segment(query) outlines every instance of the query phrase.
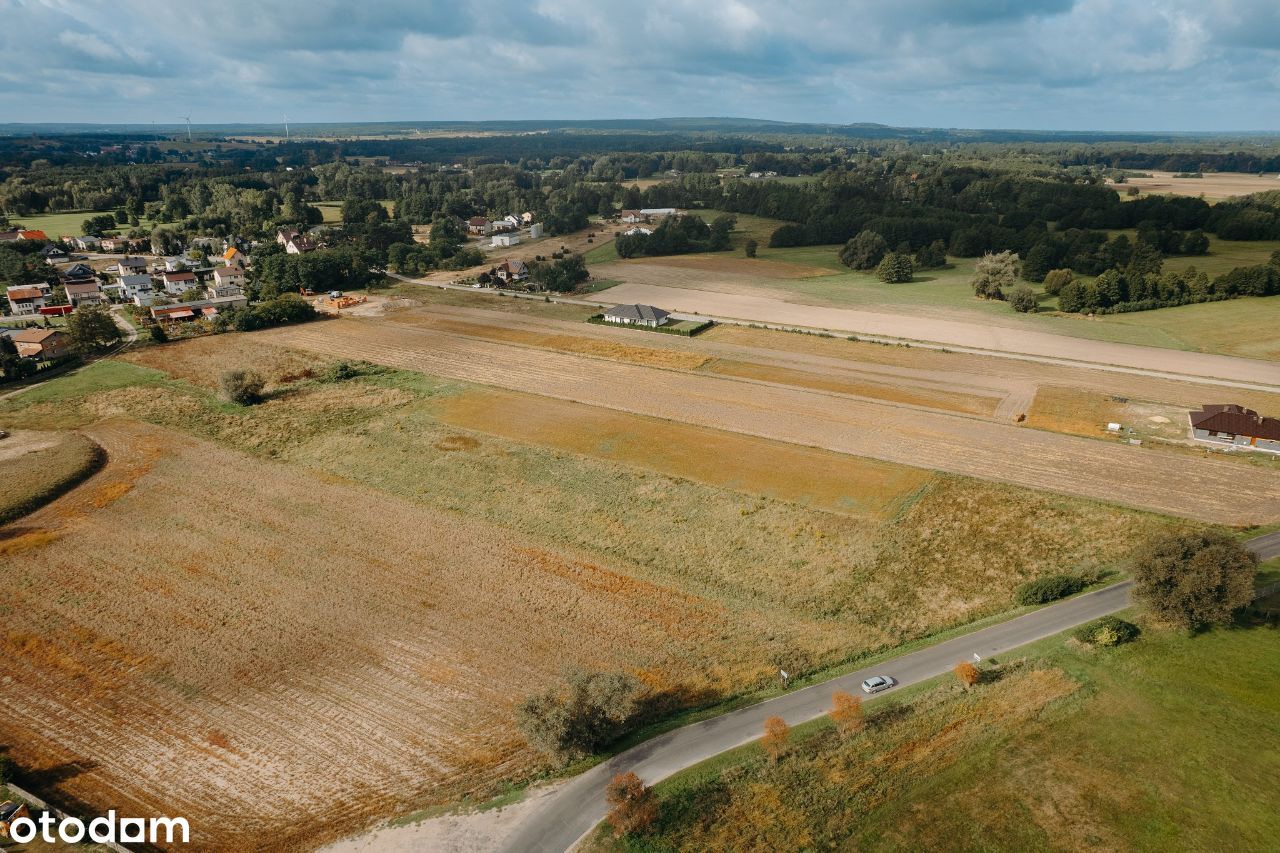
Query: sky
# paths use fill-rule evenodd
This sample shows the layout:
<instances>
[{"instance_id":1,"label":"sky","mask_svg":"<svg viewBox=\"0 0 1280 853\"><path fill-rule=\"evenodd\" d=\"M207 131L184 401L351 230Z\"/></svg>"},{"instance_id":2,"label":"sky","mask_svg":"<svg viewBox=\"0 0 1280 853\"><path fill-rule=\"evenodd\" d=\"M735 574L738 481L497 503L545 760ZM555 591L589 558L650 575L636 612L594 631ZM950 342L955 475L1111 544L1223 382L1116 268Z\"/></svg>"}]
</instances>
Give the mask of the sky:
<instances>
[{"instance_id":1,"label":"sky","mask_svg":"<svg viewBox=\"0 0 1280 853\"><path fill-rule=\"evenodd\" d=\"M0 0L0 122L174 123L183 115L195 123L312 122L630 118L728 116L829 123L875 122L900 126L1085 130L1280 130L1280 2L1276 0L869 0L814 2L807 0L484 0L309 0L305 3L263 0Z\"/></svg>"}]
</instances>

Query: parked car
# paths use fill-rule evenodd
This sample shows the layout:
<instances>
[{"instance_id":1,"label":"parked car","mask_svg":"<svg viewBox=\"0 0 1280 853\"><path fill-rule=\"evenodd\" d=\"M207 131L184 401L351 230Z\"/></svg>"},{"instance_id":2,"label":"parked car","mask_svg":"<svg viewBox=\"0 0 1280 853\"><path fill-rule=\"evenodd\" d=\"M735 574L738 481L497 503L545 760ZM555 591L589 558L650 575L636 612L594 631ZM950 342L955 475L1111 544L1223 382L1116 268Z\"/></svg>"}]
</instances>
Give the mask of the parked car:
<instances>
[{"instance_id":1,"label":"parked car","mask_svg":"<svg viewBox=\"0 0 1280 853\"><path fill-rule=\"evenodd\" d=\"M877 693L888 689L893 686L895 682L890 677L877 675L864 680L861 686L865 693L872 694Z\"/></svg>"}]
</instances>

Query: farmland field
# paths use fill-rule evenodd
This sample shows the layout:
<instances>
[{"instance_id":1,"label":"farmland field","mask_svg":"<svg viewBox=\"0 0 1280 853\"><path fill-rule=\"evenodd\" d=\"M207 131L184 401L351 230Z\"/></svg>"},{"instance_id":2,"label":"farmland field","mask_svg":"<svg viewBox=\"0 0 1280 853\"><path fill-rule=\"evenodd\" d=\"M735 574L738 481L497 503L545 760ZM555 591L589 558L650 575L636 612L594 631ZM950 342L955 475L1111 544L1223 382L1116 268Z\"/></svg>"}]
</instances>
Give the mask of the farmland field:
<instances>
[{"instance_id":1,"label":"farmland field","mask_svg":"<svg viewBox=\"0 0 1280 853\"><path fill-rule=\"evenodd\" d=\"M1112 850L1197 849L1270 850L1280 828L1280 795L1270 781L1280 769L1274 744L1280 693L1280 635L1274 629L1222 629L1194 637L1148 631L1131 645L1097 652L1059 637L1036 645L989 683L965 692L950 678L873 709L865 731L842 739L825 718L794 729L791 751L772 765L755 744L716 758L657 785L663 806L654 836L641 842L646 850L693 849L1037 850L1102 848ZM1187 672L1223 672L1219 690L1188 690ZM637 849L615 841L601 828L589 850Z\"/></svg>"},{"instance_id":2,"label":"farmland field","mask_svg":"<svg viewBox=\"0 0 1280 853\"><path fill-rule=\"evenodd\" d=\"M0 525L35 509L89 475L102 461L99 448L89 439L77 433L17 431L0 440L0 483L5 484L0 499Z\"/></svg>"},{"instance_id":3,"label":"farmland field","mask_svg":"<svg viewBox=\"0 0 1280 853\"><path fill-rule=\"evenodd\" d=\"M1137 187L1143 195L1204 196L1207 201L1212 201L1280 189L1280 175L1270 174L1220 172L1207 172L1198 178L1177 178L1173 172L1153 170L1142 170L1151 177L1129 176L1124 184L1110 184L1124 197L1129 187Z\"/></svg>"},{"instance_id":4,"label":"farmland field","mask_svg":"<svg viewBox=\"0 0 1280 853\"><path fill-rule=\"evenodd\" d=\"M758 686L782 665L801 673L1002 611L1018 582L1064 569L1119 569L1131 543L1170 522L1146 513L539 396L476 387L453 378L363 367L357 379L324 379L337 351L315 358L270 334L220 336L138 350L131 363L109 360L0 404L0 426L77 427L107 449L113 461L86 484L0 534L15 566L2 636L10 680L0 685L0 722L12 736L12 755L64 801L90 811L112 807L187 814L208 848L243 849L266 831L311 841L353 831L372 819L466 795L486 797L504 780L525 780L541 766L509 721L513 704L557 679L564 664L627 670L685 703L721 698ZM267 401L250 409L221 403L210 391L222 369L259 368L268 379ZM536 363L542 349L510 345L499 364ZM562 356L676 376L685 374L594 356ZM314 324L331 336L362 321ZM387 334L418 333L383 322ZM335 798L359 804L334 812Z\"/></svg>"}]
</instances>

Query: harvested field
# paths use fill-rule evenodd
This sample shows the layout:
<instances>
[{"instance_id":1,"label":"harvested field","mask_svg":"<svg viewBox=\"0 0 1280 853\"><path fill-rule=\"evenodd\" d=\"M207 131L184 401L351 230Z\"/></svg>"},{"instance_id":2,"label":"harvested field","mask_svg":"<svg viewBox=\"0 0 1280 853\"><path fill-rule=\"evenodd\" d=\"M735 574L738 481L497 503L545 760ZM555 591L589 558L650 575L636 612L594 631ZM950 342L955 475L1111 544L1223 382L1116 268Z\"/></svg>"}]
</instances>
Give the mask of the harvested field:
<instances>
[{"instance_id":1,"label":"harvested field","mask_svg":"<svg viewBox=\"0 0 1280 853\"><path fill-rule=\"evenodd\" d=\"M1037 393L1027 419L1028 426L1060 432L1096 437L1106 435L1108 422L1126 422L1124 404L1097 394L1079 390L1054 386L1042 386Z\"/></svg>"},{"instance_id":2,"label":"harvested field","mask_svg":"<svg viewBox=\"0 0 1280 853\"><path fill-rule=\"evenodd\" d=\"M641 467L664 474L834 512L881 520L891 517L908 497L929 483L932 475L920 470L742 435L649 418L554 399L488 389L478 389L442 398L438 404L438 419L450 425Z\"/></svg>"},{"instance_id":3,"label":"harvested field","mask_svg":"<svg viewBox=\"0 0 1280 853\"><path fill-rule=\"evenodd\" d=\"M796 279L832 275L833 271L829 268L758 258L748 258L726 252L722 253L699 255L681 255L627 260L621 262L627 267L638 265L713 273L726 273L766 277L774 279Z\"/></svg>"},{"instance_id":4,"label":"harvested field","mask_svg":"<svg viewBox=\"0 0 1280 853\"><path fill-rule=\"evenodd\" d=\"M933 412L903 409L874 402L854 402L801 389L747 385L727 378L660 370L509 346L423 330L345 321L319 329L303 326L261 332L266 340L338 357L360 357L396 367L663 418L910 465L958 473L1228 524L1267 523L1280 519L1280 484L1272 474L1223 460L1190 458L1173 461L1133 448Z\"/></svg>"},{"instance_id":5,"label":"harvested field","mask_svg":"<svg viewBox=\"0 0 1280 853\"><path fill-rule=\"evenodd\" d=\"M1136 187L1144 194L1155 194L1198 197L1202 195L1209 200L1223 199L1280 189L1280 175L1272 174L1213 172L1207 172L1198 178L1177 178L1173 172L1144 170L1150 177L1129 176L1123 184L1109 184L1124 197L1129 187Z\"/></svg>"},{"instance_id":6,"label":"harvested field","mask_svg":"<svg viewBox=\"0 0 1280 853\"><path fill-rule=\"evenodd\" d=\"M198 337L160 346L147 347L123 353L121 357L124 361L161 371L201 387L217 389L221 372L233 369L254 369L268 381L268 388L313 375L324 368L330 360L311 354L300 354L295 350L271 345L246 335L238 335L231 346L219 336Z\"/></svg>"},{"instance_id":7,"label":"harvested field","mask_svg":"<svg viewBox=\"0 0 1280 853\"><path fill-rule=\"evenodd\" d=\"M101 449L91 440L80 434L68 432L43 432L19 430L0 440L0 507L0 524L4 524L38 508L88 476L104 461Z\"/></svg>"},{"instance_id":8,"label":"harvested field","mask_svg":"<svg viewBox=\"0 0 1280 853\"><path fill-rule=\"evenodd\" d=\"M535 762L509 723L512 703L555 680L564 664L661 671L672 686L704 686L707 663L724 675L761 667L741 632L745 621L704 600L647 584L594 559L356 486L328 481L160 429L126 422L108 422L90 433L122 461L3 535L23 556L8 569L0 716L12 756L67 801L189 818L201 849L249 849L269 834L280 846L359 828L366 820L426 799L483 790L501 777L527 772Z\"/></svg>"}]
</instances>

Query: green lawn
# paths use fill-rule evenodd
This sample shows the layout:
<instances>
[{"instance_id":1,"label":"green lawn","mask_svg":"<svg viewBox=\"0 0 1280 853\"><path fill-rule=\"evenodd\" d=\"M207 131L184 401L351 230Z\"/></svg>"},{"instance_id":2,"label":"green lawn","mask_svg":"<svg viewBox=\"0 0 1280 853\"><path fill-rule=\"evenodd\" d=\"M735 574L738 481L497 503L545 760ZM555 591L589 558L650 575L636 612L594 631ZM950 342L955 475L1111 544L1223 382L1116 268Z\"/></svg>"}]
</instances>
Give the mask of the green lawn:
<instances>
[{"instance_id":1,"label":"green lawn","mask_svg":"<svg viewBox=\"0 0 1280 853\"><path fill-rule=\"evenodd\" d=\"M771 765L756 744L723 755L659 784L662 812L655 836L616 842L600 831L593 847L635 850L718 849L1011 850L1081 849L1136 850L1271 850L1280 831L1280 711L1280 630L1262 627L1214 630L1194 637L1150 630L1129 646L1100 651L1076 645L1060 635L1028 648L1025 663L1011 665L999 678L966 693L949 676L870 706L866 731L847 739L839 738L825 718L794 730L790 753Z\"/></svg>"},{"instance_id":2,"label":"green lawn","mask_svg":"<svg viewBox=\"0 0 1280 853\"><path fill-rule=\"evenodd\" d=\"M84 234L83 222L90 217L111 211L76 211L34 215L9 215L10 221L27 229L44 231L50 239L56 240L61 236L79 236ZM142 219L138 228L148 229L157 224L150 220ZM116 228L125 234L134 227L126 224Z\"/></svg>"}]
</instances>

